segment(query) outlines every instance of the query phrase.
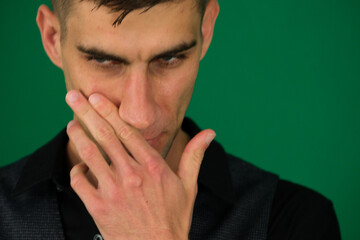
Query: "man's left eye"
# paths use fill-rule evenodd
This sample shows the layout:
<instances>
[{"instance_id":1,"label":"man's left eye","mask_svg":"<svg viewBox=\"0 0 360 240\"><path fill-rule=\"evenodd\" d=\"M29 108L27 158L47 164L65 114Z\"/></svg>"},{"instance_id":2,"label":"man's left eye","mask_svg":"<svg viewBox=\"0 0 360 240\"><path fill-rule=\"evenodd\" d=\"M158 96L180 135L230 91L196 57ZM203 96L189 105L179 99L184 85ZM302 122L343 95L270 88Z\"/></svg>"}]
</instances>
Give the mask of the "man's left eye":
<instances>
[{"instance_id":1,"label":"man's left eye","mask_svg":"<svg viewBox=\"0 0 360 240\"><path fill-rule=\"evenodd\" d=\"M175 56L165 56L158 59L159 62L166 67L175 66L176 66L182 62L182 60L186 58L186 56L184 55L179 55Z\"/></svg>"},{"instance_id":2,"label":"man's left eye","mask_svg":"<svg viewBox=\"0 0 360 240\"><path fill-rule=\"evenodd\" d=\"M164 57L160 58L162 59L162 61L170 63L177 60L177 57L175 56L167 56L169 57Z\"/></svg>"}]
</instances>

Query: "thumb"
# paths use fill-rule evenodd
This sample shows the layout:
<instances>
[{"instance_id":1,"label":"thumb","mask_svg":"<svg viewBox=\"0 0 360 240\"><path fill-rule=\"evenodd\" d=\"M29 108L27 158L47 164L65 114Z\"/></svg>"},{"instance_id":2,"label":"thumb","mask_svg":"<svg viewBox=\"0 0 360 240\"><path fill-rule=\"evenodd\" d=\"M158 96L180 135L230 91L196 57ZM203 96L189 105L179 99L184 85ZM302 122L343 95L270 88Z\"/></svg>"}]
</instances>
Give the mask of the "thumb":
<instances>
[{"instance_id":1,"label":"thumb","mask_svg":"<svg viewBox=\"0 0 360 240\"><path fill-rule=\"evenodd\" d=\"M216 135L214 131L210 129L202 131L189 141L189 143L187 144L180 160L179 167L177 173L178 177L180 178L183 183L186 190L192 189L197 186L197 180L201 164L206 150L215 137Z\"/></svg>"}]
</instances>

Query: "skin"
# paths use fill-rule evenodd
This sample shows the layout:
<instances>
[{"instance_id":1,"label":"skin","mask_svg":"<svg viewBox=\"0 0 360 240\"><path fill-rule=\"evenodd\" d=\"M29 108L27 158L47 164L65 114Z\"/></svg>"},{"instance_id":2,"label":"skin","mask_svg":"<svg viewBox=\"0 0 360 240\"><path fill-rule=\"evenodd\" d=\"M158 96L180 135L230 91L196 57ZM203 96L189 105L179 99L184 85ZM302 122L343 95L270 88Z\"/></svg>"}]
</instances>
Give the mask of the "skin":
<instances>
[{"instance_id":1,"label":"skin","mask_svg":"<svg viewBox=\"0 0 360 240\"><path fill-rule=\"evenodd\" d=\"M72 187L82 200L95 221L104 239L186 239L190 228L192 211L197 189L197 178L203 154L216 134L211 130L204 130L190 140L186 133L180 128L193 91L200 61L204 56L211 42L215 22L219 9L217 0L210 0L201 25L201 17L192 0L185 0L179 2L159 4L143 14L141 9L130 13L118 27L114 28L112 24L119 13L109 13L109 9L102 7L94 11L92 3L85 1L76 4L67 19L67 34L62 42L59 19L44 5L39 8L37 19L45 50L54 64L63 70L68 93L66 97L67 102L74 112L74 120L69 123L68 128L69 142L67 147Z\"/></svg>"}]
</instances>

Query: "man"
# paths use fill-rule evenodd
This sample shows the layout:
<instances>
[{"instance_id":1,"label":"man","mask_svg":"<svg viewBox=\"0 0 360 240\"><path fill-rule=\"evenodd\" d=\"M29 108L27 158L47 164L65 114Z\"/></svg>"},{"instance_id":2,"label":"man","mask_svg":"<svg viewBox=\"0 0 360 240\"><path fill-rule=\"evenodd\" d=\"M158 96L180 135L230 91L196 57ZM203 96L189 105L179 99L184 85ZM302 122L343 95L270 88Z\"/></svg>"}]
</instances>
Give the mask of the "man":
<instances>
[{"instance_id":1,"label":"man","mask_svg":"<svg viewBox=\"0 0 360 240\"><path fill-rule=\"evenodd\" d=\"M0 170L0 239L247 239L340 239L338 226L331 202L314 192L276 177L224 152L218 143L212 142L216 134L211 130L200 131L192 121L184 118L193 90L200 60L205 56L211 41L219 8L217 0L154 0L150 1L100 0L53 0L54 12L44 5L39 8L37 20L45 50L53 63L64 71L67 90L66 101L74 113L74 118L56 138L30 156Z\"/></svg>"}]
</instances>

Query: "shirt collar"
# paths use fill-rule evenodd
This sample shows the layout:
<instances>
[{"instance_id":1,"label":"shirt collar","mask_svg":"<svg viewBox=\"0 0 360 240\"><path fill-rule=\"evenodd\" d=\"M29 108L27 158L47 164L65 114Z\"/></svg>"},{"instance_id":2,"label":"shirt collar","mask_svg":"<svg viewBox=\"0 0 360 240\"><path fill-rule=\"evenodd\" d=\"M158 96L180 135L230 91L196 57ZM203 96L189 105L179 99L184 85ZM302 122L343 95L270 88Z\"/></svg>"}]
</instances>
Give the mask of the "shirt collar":
<instances>
[{"instance_id":1,"label":"shirt collar","mask_svg":"<svg viewBox=\"0 0 360 240\"><path fill-rule=\"evenodd\" d=\"M52 180L56 183L59 181L64 182L64 178L66 170L66 146L68 141L68 137L64 128L55 138L32 154L28 159L17 184L13 192L16 196L45 181ZM213 141L205 153L199 174L198 182L207 188L218 197L227 203L233 203L234 198L232 181L231 180L228 162L227 155L221 145L215 141ZM182 128L191 138L201 131L199 127L189 118L185 118L182 125Z\"/></svg>"},{"instance_id":2,"label":"shirt collar","mask_svg":"<svg viewBox=\"0 0 360 240\"><path fill-rule=\"evenodd\" d=\"M213 141L208 148L205 153L199 173L198 182L203 185L207 188L214 194L225 202L231 204L234 202L234 193L233 184L231 178L227 155L223 148L217 141ZM182 129L192 138L202 130L189 118L185 118L182 125Z\"/></svg>"},{"instance_id":3,"label":"shirt collar","mask_svg":"<svg viewBox=\"0 0 360 240\"><path fill-rule=\"evenodd\" d=\"M13 192L14 195L18 195L43 182L54 179L58 176L61 171L65 171L65 162L67 157L66 152L66 146L68 141L68 137L65 129L63 129L56 137L29 156L18 181Z\"/></svg>"}]
</instances>

